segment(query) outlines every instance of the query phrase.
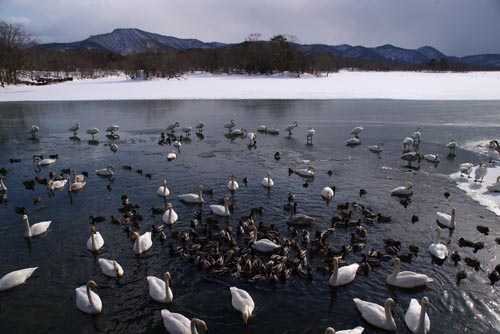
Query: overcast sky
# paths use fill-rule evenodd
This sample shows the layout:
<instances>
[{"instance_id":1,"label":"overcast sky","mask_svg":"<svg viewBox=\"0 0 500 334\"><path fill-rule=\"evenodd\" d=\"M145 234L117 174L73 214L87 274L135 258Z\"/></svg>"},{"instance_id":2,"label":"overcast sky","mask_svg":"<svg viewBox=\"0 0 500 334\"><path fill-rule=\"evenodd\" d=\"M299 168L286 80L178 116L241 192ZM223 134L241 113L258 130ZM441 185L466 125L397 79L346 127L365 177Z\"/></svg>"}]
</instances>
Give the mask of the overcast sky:
<instances>
[{"instance_id":1,"label":"overcast sky","mask_svg":"<svg viewBox=\"0 0 500 334\"><path fill-rule=\"evenodd\" d=\"M225 42L241 42L251 33L260 33L262 39L268 39L272 36L281 33L295 35L300 43L348 44L370 46L392 44L406 48L416 48L426 45L431 45L448 55L460 56L483 53L500 53L500 0L251 0L36 0L0 0L0 20L23 24L27 32L40 42L71 42L85 39L91 35L110 32L116 28L134 28L182 38L196 38L206 42L214 41Z\"/></svg>"}]
</instances>

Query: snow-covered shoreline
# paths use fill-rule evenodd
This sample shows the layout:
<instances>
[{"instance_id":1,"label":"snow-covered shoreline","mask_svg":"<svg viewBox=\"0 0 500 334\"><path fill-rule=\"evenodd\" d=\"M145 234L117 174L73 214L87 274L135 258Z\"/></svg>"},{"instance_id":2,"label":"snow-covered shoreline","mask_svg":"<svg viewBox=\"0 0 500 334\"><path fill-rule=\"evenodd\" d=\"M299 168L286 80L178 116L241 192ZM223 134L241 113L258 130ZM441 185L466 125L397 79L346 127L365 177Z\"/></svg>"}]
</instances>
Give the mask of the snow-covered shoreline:
<instances>
[{"instance_id":1,"label":"snow-covered shoreline","mask_svg":"<svg viewBox=\"0 0 500 334\"><path fill-rule=\"evenodd\" d=\"M417 72L363 72L342 71L319 77L306 74L297 79L296 75L286 74L270 76L226 75L215 75L199 73L185 75L182 79L158 79L147 81L133 81L122 75L96 79L78 80L45 86L8 86L0 89L0 102L21 101L65 101L88 100L136 100L177 99L312 99L316 100L327 99L391 99L414 100L500 100L500 72L433 73Z\"/></svg>"}]
</instances>

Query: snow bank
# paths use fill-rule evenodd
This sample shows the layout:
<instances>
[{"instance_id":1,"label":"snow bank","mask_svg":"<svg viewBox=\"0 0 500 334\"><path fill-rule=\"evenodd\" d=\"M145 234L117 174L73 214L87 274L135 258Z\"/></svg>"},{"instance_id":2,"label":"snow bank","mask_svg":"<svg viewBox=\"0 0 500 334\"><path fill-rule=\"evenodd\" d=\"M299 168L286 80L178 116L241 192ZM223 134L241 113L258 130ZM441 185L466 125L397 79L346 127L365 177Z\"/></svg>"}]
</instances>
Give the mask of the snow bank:
<instances>
[{"instance_id":1,"label":"snow bank","mask_svg":"<svg viewBox=\"0 0 500 334\"><path fill-rule=\"evenodd\" d=\"M194 74L187 75L182 79L160 79L148 81L132 81L122 75L98 79L79 80L46 86L10 86L0 89L0 101L51 101L74 100L131 100L170 99L397 99L420 100L500 100L500 72L436 73L406 72L359 72L341 71L341 72L319 77L308 75L298 78L289 74L270 76L226 75Z\"/></svg>"}]
</instances>

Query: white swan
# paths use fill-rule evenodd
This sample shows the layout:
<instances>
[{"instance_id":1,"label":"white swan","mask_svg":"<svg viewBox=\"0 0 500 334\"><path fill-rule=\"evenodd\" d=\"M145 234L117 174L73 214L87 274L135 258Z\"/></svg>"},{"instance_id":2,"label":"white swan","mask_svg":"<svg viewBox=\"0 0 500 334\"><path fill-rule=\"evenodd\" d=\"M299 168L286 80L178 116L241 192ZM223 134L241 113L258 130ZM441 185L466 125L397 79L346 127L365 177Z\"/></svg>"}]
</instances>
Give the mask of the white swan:
<instances>
[{"instance_id":1,"label":"white swan","mask_svg":"<svg viewBox=\"0 0 500 334\"><path fill-rule=\"evenodd\" d=\"M286 221L287 225L300 226L308 226L312 224L314 222L315 218L312 217L304 214L299 213L299 214L296 213L297 203L294 203L294 204Z\"/></svg>"},{"instance_id":2,"label":"white swan","mask_svg":"<svg viewBox=\"0 0 500 334\"><path fill-rule=\"evenodd\" d=\"M88 250L95 252L99 250L103 247L104 243L104 239L98 231L96 231L94 226L92 226L91 229L91 235L87 241L86 245Z\"/></svg>"},{"instance_id":3,"label":"white swan","mask_svg":"<svg viewBox=\"0 0 500 334\"><path fill-rule=\"evenodd\" d=\"M415 272L409 271L400 271L400 259L396 257L394 260L394 268L393 273L386 278L386 283L390 285L402 288L413 288L423 286L427 283L432 282L433 279L424 274L420 274Z\"/></svg>"},{"instance_id":4,"label":"white swan","mask_svg":"<svg viewBox=\"0 0 500 334\"><path fill-rule=\"evenodd\" d=\"M414 143L414 139L411 137L405 137L403 140L403 150L404 152L411 149L411 145L412 147Z\"/></svg>"},{"instance_id":5,"label":"white swan","mask_svg":"<svg viewBox=\"0 0 500 334\"><path fill-rule=\"evenodd\" d=\"M361 126L356 126L358 127L355 127L348 133L357 137L362 132L364 128Z\"/></svg>"},{"instance_id":6,"label":"white swan","mask_svg":"<svg viewBox=\"0 0 500 334\"><path fill-rule=\"evenodd\" d=\"M459 170L461 174L463 174L467 175L470 179L470 173L472 172L473 164L471 163L462 163L461 165L460 163Z\"/></svg>"},{"instance_id":7,"label":"white swan","mask_svg":"<svg viewBox=\"0 0 500 334\"><path fill-rule=\"evenodd\" d=\"M405 197L411 197L413 194L413 184L410 182L408 182L406 186L403 186L397 187L391 190L391 194L392 196Z\"/></svg>"},{"instance_id":8,"label":"white swan","mask_svg":"<svg viewBox=\"0 0 500 334\"><path fill-rule=\"evenodd\" d=\"M225 124L224 127L225 128L229 129L230 132L232 128L236 126L236 123L234 119L231 119L230 122Z\"/></svg>"},{"instance_id":9,"label":"white swan","mask_svg":"<svg viewBox=\"0 0 500 334\"><path fill-rule=\"evenodd\" d=\"M456 140L455 139L451 139L451 141L446 145L449 149L450 150L450 154L455 154L455 151L458 146L458 144Z\"/></svg>"},{"instance_id":10,"label":"white swan","mask_svg":"<svg viewBox=\"0 0 500 334\"><path fill-rule=\"evenodd\" d=\"M86 131L86 133L91 135L92 136L92 140L94 140L96 134L97 135L99 133L99 129L97 128L91 128Z\"/></svg>"},{"instance_id":11,"label":"white swan","mask_svg":"<svg viewBox=\"0 0 500 334\"><path fill-rule=\"evenodd\" d=\"M428 248L429 253L433 256L441 260L444 260L448 255L448 250L446 246L446 245L440 243L440 236L441 230L438 226L436 229L436 238L435 243L431 244Z\"/></svg>"},{"instance_id":12,"label":"white swan","mask_svg":"<svg viewBox=\"0 0 500 334\"><path fill-rule=\"evenodd\" d=\"M162 217L162 221L166 224L168 225L172 225L175 224L178 218L178 216L176 212L174 210L171 204L172 203L168 203L166 209L166 210Z\"/></svg>"},{"instance_id":13,"label":"white swan","mask_svg":"<svg viewBox=\"0 0 500 334\"><path fill-rule=\"evenodd\" d=\"M68 191L70 192L74 191L78 191L84 188L87 182L83 181L83 174L82 176L81 174L82 178L80 178L81 181L76 180L75 182L71 182L71 179L70 176L68 180L69 184ZM75 175L78 176L80 176L79 175Z\"/></svg>"},{"instance_id":14,"label":"white swan","mask_svg":"<svg viewBox=\"0 0 500 334\"><path fill-rule=\"evenodd\" d=\"M252 224L250 228L253 232L253 237L249 244L254 249L259 252L264 253L270 253L274 251L276 249L281 247L277 244L266 238L261 239L257 241L257 236L258 232L256 227Z\"/></svg>"},{"instance_id":15,"label":"white swan","mask_svg":"<svg viewBox=\"0 0 500 334\"><path fill-rule=\"evenodd\" d=\"M306 140L308 144L312 144L312 139L315 134L315 132L316 132L314 128L311 127L310 126L306 132Z\"/></svg>"},{"instance_id":16,"label":"white swan","mask_svg":"<svg viewBox=\"0 0 500 334\"><path fill-rule=\"evenodd\" d=\"M149 250L152 246L151 232L147 232L141 235L140 236L138 232L133 232L132 234L132 238L134 241L134 245L133 247L135 254L139 255Z\"/></svg>"},{"instance_id":17,"label":"white swan","mask_svg":"<svg viewBox=\"0 0 500 334\"><path fill-rule=\"evenodd\" d=\"M243 320L245 325L247 325L249 319L252 315L255 305L253 300L249 293L245 290L234 287L230 287L231 297L232 295L231 303L233 307L238 311L242 313Z\"/></svg>"},{"instance_id":18,"label":"white swan","mask_svg":"<svg viewBox=\"0 0 500 334\"><path fill-rule=\"evenodd\" d=\"M361 300L357 298L353 298L354 301L363 318L369 323L375 326L383 329L389 331L396 331L397 327L392 315L391 311L394 307L394 300L391 298L387 298L385 302L383 307L377 304Z\"/></svg>"},{"instance_id":19,"label":"white swan","mask_svg":"<svg viewBox=\"0 0 500 334\"><path fill-rule=\"evenodd\" d=\"M329 279L328 284L333 287L346 285L350 283L355 279L357 271L360 265L356 263L350 265L339 268L338 259L337 257L333 257L332 264L333 262L333 272Z\"/></svg>"},{"instance_id":20,"label":"white swan","mask_svg":"<svg viewBox=\"0 0 500 334\"><path fill-rule=\"evenodd\" d=\"M285 128L285 132L286 130L289 134L290 137L292 134L292 130L296 127L298 127L298 123L299 122L295 121L293 123Z\"/></svg>"},{"instance_id":21,"label":"white swan","mask_svg":"<svg viewBox=\"0 0 500 334\"><path fill-rule=\"evenodd\" d=\"M228 197L224 197L224 205L210 205L210 208L213 214L220 216L226 217L230 215L229 209L228 206L229 202L229 198Z\"/></svg>"},{"instance_id":22,"label":"white swan","mask_svg":"<svg viewBox=\"0 0 500 334\"><path fill-rule=\"evenodd\" d=\"M326 199L329 200L333 198L334 194L333 189L331 187L327 186L328 187L324 187L321 191L321 196Z\"/></svg>"},{"instance_id":23,"label":"white swan","mask_svg":"<svg viewBox=\"0 0 500 334\"><path fill-rule=\"evenodd\" d=\"M198 329L201 329L202 333L206 333L208 330L206 323L202 320L195 318L193 318L190 320L186 317L178 313L173 313L166 309L162 309L161 312L163 323L169 334L199 334Z\"/></svg>"},{"instance_id":24,"label":"white swan","mask_svg":"<svg viewBox=\"0 0 500 334\"><path fill-rule=\"evenodd\" d=\"M149 293L151 298L158 302L163 303L172 303L173 299L173 294L171 288L170 289L171 276L169 272L165 272L164 280L153 276L147 276L149 287Z\"/></svg>"},{"instance_id":25,"label":"white swan","mask_svg":"<svg viewBox=\"0 0 500 334\"><path fill-rule=\"evenodd\" d=\"M36 165L41 167L44 166L48 166L54 164L58 160L56 159L52 159L48 158L42 159L39 157L34 157L34 161L36 162Z\"/></svg>"},{"instance_id":26,"label":"white swan","mask_svg":"<svg viewBox=\"0 0 500 334\"><path fill-rule=\"evenodd\" d=\"M64 188L68 182L69 178L69 175L66 179L60 180L49 180L47 186L49 190L59 190Z\"/></svg>"},{"instance_id":27,"label":"white swan","mask_svg":"<svg viewBox=\"0 0 500 334\"><path fill-rule=\"evenodd\" d=\"M91 287L97 288L98 286L94 281L90 280L87 284L82 286L75 289L76 293L76 304L78 309L83 312L89 314L99 314L102 310L102 303L100 297L96 293L91 290Z\"/></svg>"},{"instance_id":28,"label":"white swan","mask_svg":"<svg viewBox=\"0 0 500 334\"><path fill-rule=\"evenodd\" d=\"M13 271L3 276L0 280L0 291L4 291L15 287L25 282L29 278L30 278L33 273L38 267L28 268Z\"/></svg>"},{"instance_id":29,"label":"white swan","mask_svg":"<svg viewBox=\"0 0 500 334\"><path fill-rule=\"evenodd\" d=\"M267 129L267 133L270 134L275 135L279 135L280 131L281 130L277 127L271 127Z\"/></svg>"},{"instance_id":30,"label":"white swan","mask_svg":"<svg viewBox=\"0 0 500 334\"><path fill-rule=\"evenodd\" d=\"M170 192L168 188L167 187L167 181L165 178L163 181L163 185L158 188L157 191L157 195L163 197L167 198L169 196Z\"/></svg>"},{"instance_id":31,"label":"white swan","mask_svg":"<svg viewBox=\"0 0 500 334\"><path fill-rule=\"evenodd\" d=\"M353 137L345 141L345 144L348 146L353 146L361 144L361 140L359 138Z\"/></svg>"},{"instance_id":32,"label":"white swan","mask_svg":"<svg viewBox=\"0 0 500 334\"><path fill-rule=\"evenodd\" d=\"M488 162L492 163L490 162L500 161L500 155L498 151L494 148L489 148L488 152L488 156L490 161Z\"/></svg>"},{"instance_id":33,"label":"white swan","mask_svg":"<svg viewBox=\"0 0 500 334\"><path fill-rule=\"evenodd\" d=\"M112 166L107 166L106 168L102 169L100 169L96 170L96 174L100 176L113 176L114 174L114 167Z\"/></svg>"},{"instance_id":34,"label":"white swan","mask_svg":"<svg viewBox=\"0 0 500 334\"><path fill-rule=\"evenodd\" d=\"M77 136L77 132L80 128L80 124L77 122L76 121L75 125L74 125L69 128L68 127L68 131L73 132L73 135L76 136Z\"/></svg>"},{"instance_id":35,"label":"white swan","mask_svg":"<svg viewBox=\"0 0 500 334\"><path fill-rule=\"evenodd\" d=\"M486 187L488 191L495 192L500 192L500 175L498 178L497 176L496 182Z\"/></svg>"},{"instance_id":36,"label":"white swan","mask_svg":"<svg viewBox=\"0 0 500 334\"><path fill-rule=\"evenodd\" d=\"M267 126L265 125L260 125L259 127L258 125L257 131L260 132L267 132Z\"/></svg>"},{"instance_id":37,"label":"white swan","mask_svg":"<svg viewBox=\"0 0 500 334\"><path fill-rule=\"evenodd\" d=\"M426 312L426 310L429 304L429 299L426 297L422 297L422 305L419 304L417 300L412 298L409 305L408 309L405 315L405 322L408 327L412 333L419 334L427 334L430 330L430 320Z\"/></svg>"},{"instance_id":38,"label":"white swan","mask_svg":"<svg viewBox=\"0 0 500 334\"><path fill-rule=\"evenodd\" d=\"M178 149L179 150L182 145L182 142L179 140L174 140L172 145Z\"/></svg>"},{"instance_id":39,"label":"white swan","mask_svg":"<svg viewBox=\"0 0 500 334\"><path fill-rule=\"evenodd\" d=\"M368 146L368 148L371 152L379 154L379 153L383 152L383 143L379 143L378 145L372 145Z\"/></svg>"},{"instance_id":40,"label":"white swan","mask_svg":"<svg viewBox=\"0 0 500 334\"><path fill-rule=\"evenodd\" d=\"M190 193L178 195L179 200L188 203L203 203L204 201L202 194L202 186L200 185L198 189L198 194L192 193Z\"/></svg>"},{"instance_id":41,"label":"white swan","mask_svg":"<svg viewBox=\"0 0 500 334\"><path fill-rule=\"evenodd\" d=\"M174 151L172 151L167 154L167 159L168 161L172 161L176 159L177 157L177 153Z\"/></svg>"},{"instance_id":42,"label":"white swan","mask_svg":"<svg viewBox=\"0 0 500 334\"><path fill-rule=\"evenodd\" d=\"M166 130L169 131L174 132L175 130L175 128L179 127L179 122L175 121L177 122L171 124L167 126Z\"/></svg>"},{"instance_id":43,"label":"white swan","mask_svg":"<svg viewBox=\"0 0 500 334\"><path fill-rule=\"evenodd\" d=\"M242 129L238 129L230 130L229 135L232 136L236 137L237 136L242 136L248 131L244 128L240 128Z\"/></svg>"},{"instance_id":44,"label":"white swan","mask_svg":"<svg viewBox=\"0 0 500 334\"><path fill-rule=\"evenodd\" d=\"M118 127L120 126L115 124L113 125L112 125L106 128L106 132L111 132L109 133L114 134L114 132L118 131L120 127Z\"/></svg>"},{"instance_id":45,"label":"white swan","mask_svg":"<svg viewBox=\"0 0 500 334\"><path fill-rule=\"evenodd\" d=\"M231 175L231 180L227 183L227 187L230 191L234 191L238 189L239 188L239 184L235 181L235 176L233 175Z\"/></svg>"},{"instance_id":46,"label":"white swan","mask_svg":"<svg viewBox=\"0 0 500 334\"><path fill-rule=\"evenodd\" d=\"M195 125L195 129L196 128L198 132L202 132L204 127L204 123L202 121L198 121Z\"/></svg>"},{"instance_id":47,"label":"white swan","mask_svg":"<svg viewBox=\"0 0 500 334\"><path fill-rule=\"evenodd\" d=\"M24 236L27 238L35 237L44 233L47 231L51 223L51 221L44 221L34 224L30 226L28 218L28 216L23 214L22 219L25 223L25 231Z\"/></svg>"},{"instance_id":48,"label":"white swan","mask_svg":"<svg viewBox=\"0 0 500 334\"><path fill-rule=\"evenodd\" d=\"M413 134L412 137L417 144L420 143L421 133L421 128L419 127L418 126L416 130Z\"/></svg>"},{"instance_id":49,"label":"white swan","mask_svg":"<svg viewBox=\"0 0 500 334\"><path fill-rule=\"evenodd\" d=\"M324 333L325 334L362 334L364 330L364 328L360 326L354 327L356 328L345 330L335 331L335 329L331 327L327 327Z\"/></svg>"},{"instance_id":50,"label":"white swan","mask_svg":"<svg viewBox=\"0 0 500 334\"><path fill-rule=\"evenodd\" d=\"M293 171L296 174L300 176L307 177L314 177L315 175L315 169L313 166L309 166L308 168L297 169Z\"/></svg>"},{"instance_id":51,"label":"white swan","mask_svg":"<svg viewBox=\"0 0 500 334\"><path fill-rule=\"evenodd\" d=\"M485 163L481 163L475 170L474 181L477 182L483 182L484 177L486 176L488 171L487 166L489 166Z\"/></svg>"},{"instance_id":52,"label":"white swan","mask_svg":"<svg viewBox=\"0 0 500 334\"><path fill-rule=\"evenodd\" d=\"M442 226L446 228L453 229L456 227L456 223L455 219L456 209L452 208L451 212L451 216L445 213L440 212L436 212L436 218L437 224Z\"/></svg>"},{"instance_id":53,"label":"white swan","mask_svg":"<svg viewBox=\"0 0 500 334\"><path fill-rule=\"evenodd\" d=\"M273 187L274 183L272 179L271 178L271 173L272 172L268 171L267 176L262 179L261 183L264 187L269 188Z\"/></svg>"},{"instance_id":54,"label":"white swan","mask_svg":"<svg viewBox=\"0 0 500 334\"><path fill-rule=\"evenodd\" d=\"M33 124L29 133L31 133L33 138L37 137L36 136L36 134L39 130L39 126L38 126L34 124Z\"/></svg>"},{"instance_id":55,"label":"white swan","mask_svg":"<svg viewBox=\"0 0 500 334\"><path fill-rule=\"evenodd\" d=\"M3 176L0 176L0 192L7 192L8 188L6 186L3 181Z\"/></svg>"},{"instance_id":56,"label":"white swan","mask_svg":"<svg viewBox=\"0 0 500 334\"><path fill-rule=\"evenodd\" d=\"M429 162L436 163L436 164L440 162L439 154L425 154L424 157L425 160Z\"/></svg>"},{"instance_id":57,"label":"white swan","mask_svg":"<svg viewBox=\"0 0 500 334\"><path fill-rule=\"evenodd\" d=\"M124 272L123 268L121 266L117 261L105 259L103 258L99 258L98 260L103 274L109 277L115 277L119 278L119 277L123 276Z\"/></svg>"}]
</instances>

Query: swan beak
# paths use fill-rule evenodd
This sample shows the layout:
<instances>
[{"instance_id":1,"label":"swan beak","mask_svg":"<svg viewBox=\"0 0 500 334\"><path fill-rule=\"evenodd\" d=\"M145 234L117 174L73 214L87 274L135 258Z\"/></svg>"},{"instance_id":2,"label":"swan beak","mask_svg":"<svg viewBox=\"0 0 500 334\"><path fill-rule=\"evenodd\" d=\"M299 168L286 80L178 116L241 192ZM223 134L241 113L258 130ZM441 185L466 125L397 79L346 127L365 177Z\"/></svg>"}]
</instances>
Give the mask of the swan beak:
<instances>
[{"instance_id":1,"label":"swan beak","mask_svg":"<svg viewBox=\"0 0 500 334\"><path fill-rule=\"evenodd\" d=\"M92 280L88 282L88 285L95 288L98 288L98 286L96 282Z\"/></svg>"},{"instance_id":2,"label":"swan beak","mask_svg":"<svg viewBox=\"0 0 500 334\"><path fill-rule=\"evenodd\" d=\"M426 296L423 300L423 304L425 304L427 306L431 305L430 304L429 300Z\"/></svg>"}]
</instances>

